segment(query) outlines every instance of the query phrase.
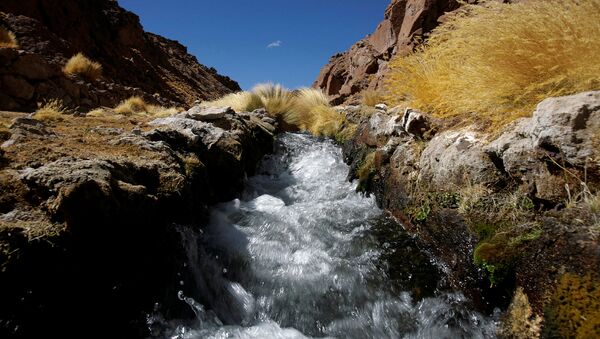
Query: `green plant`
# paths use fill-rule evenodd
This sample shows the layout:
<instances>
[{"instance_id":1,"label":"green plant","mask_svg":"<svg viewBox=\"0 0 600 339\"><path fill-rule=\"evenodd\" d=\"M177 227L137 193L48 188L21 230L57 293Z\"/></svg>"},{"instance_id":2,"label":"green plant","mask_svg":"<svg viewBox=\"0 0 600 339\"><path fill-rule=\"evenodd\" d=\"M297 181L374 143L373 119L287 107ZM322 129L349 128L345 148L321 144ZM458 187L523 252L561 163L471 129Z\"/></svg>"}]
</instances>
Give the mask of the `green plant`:
<instances>
[{"instance_id":1,"label":"green plant","mask_svg":"<svg viewBox=\"0 0 600 339\"><path fill-rule=\"evenodd\" d=\"M480 122L482 126L490 130L507 124L520 117L529 116L537 103L548 97L566 95L589 90L600 89L600 63L596 61L600 50L600 0L534 0L510 4L493 1L485 1L479 5L464 5L461 10L452 15L432 33L426 44L407 57L395 57L390 64L390 72L386 80L386 86L393 104L406 100L410 106L429 112L439 118L454 117L463 122Z\"/></svg>"},{"instance_id":2,"label":"green plant","mask_svg":"<svg viewBox=\"0 0 600 339\"><path fill-rule=\"evenodd\" d=\"M102 65L89 59L80 52L69 59L63 68L63 73L70 75L78 74L90 80L96 80L101 76L102 72Z\"/></svg>"}]
</instances>

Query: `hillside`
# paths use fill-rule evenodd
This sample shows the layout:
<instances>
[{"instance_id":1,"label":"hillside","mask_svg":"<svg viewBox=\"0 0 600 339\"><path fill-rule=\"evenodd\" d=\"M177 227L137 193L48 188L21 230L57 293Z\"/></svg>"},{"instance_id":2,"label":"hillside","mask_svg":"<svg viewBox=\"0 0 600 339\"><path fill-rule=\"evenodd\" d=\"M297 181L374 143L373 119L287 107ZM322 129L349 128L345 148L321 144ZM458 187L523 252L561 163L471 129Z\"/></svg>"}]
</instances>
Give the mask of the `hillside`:
<instances>
[{"instance_id":1,"label":"hillside","mask_svg":"<svg viewBox=\"0 0 600 339\"><path fill-rule=\"evenodd\" d=\"M69 106L78 107L82 111L100 106L114 106L120 101L133 95L140 95L162 105L188 105L197 100L212 99L240 89L236 82L199 63L196 58L188 53L186 47L177 42L145 31L136 15L121 8L116 1L102 0L74 0L62 1L60 7L50 1L36 1L32 0L16 1L0 1L0 24L15 34L20 49L2 49L0 53L0 76L2 80L0 99L0 110L33 111L38 103L58 98ZM69 58L80 52L102 65L102 76L96 82L76 77L66 77L61 70Z\"/></svg>"}]
</instances>

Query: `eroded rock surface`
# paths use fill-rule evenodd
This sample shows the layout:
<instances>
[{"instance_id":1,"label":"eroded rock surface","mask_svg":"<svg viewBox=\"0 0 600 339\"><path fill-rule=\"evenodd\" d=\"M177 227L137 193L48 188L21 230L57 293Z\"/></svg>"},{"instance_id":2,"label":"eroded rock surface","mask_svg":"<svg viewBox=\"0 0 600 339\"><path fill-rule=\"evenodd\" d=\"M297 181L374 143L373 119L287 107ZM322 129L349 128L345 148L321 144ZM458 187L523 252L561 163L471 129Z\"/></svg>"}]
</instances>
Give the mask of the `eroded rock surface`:
<instances>
[{"instance_id":1,"label":"eroded rock surface","mask_svg":"<svg viewBox=\"0 0 600 339\"><path fill-rule=\"evenodd\" d=\"M185 229L199 232L207 217L206 211L209 204L232 199L243 186L244 177L253 173L261 157L272 150L274 126L269 124L262 113L227 113L209 123L187 118L185 114L163 119L134 121L130 119L71 117L59 122L46 123L26 118L17 118L3 138L10 141L2 146L0 174L0 302L0 337L32 337L59 334L72 338L93 329L93 337L146 337L145 315L152 312L155 306L166 315L193 316L185 303L175 303L177 291L192 283L179 231ZM0 118L6 120L20 115L4 113Z\"/></svg>"},{"instance_id":2,"label":"eroded rock surface","mask_svg":"<svg viewBox=\"0 0 600 339\"><path fill-rule=\"evenodd\" d=\"M600 91L548 99L541 102L531 117L520 120L496 137L474 132L467 128L436 131L439 126L426 113L416 112L413 121L421 120L429 125L434 138L426 138L410 129L411 110L400 113L375 113L368 119L355 119L359 126L356 132L344 145L345 158L352 167L348 177L360 179L359 188L376 196L378 203L398 219L411 233L416 234L425 247L437 258L448 276L448 285L465 291L480 307L507 306L517 285L522 287L536 316L546 317L548 328L560 328L565 324L555 323L556 306L548 305L548 295L554 292L557 282L569 274L598 283L595 273L600 265L600 226L596 202L600 181L598 137L600 132ZM357 116L349 113L351 119Z\"/></svg>"}]
</instances>

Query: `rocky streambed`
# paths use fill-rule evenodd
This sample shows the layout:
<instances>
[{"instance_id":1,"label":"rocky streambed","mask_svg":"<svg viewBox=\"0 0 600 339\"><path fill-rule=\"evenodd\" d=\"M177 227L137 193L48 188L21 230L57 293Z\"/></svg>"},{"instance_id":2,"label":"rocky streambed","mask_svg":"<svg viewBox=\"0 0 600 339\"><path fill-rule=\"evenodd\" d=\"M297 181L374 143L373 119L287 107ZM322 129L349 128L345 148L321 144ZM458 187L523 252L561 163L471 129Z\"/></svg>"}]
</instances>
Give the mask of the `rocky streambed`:
<instances>
[{"instance_id":1,"label":"rocky streambed","mask_svg":"<svg viewBox=\"0 0 600 339\"><path fill-rule=\"evenodd\" d=\"M326 337L491 337L498 331L506 337L569 336L592 337L598 333L598 205L596 193L598 186L597 138L600 127L600 93L594 92L545 100L531 118L521 120L497 137L462 129L445 130L423 112L381 109L368 117L352 107L344 109L349 118L342 151L331 142L295 134L282 134L276 144L277 123L262 112L245 113L195 108L172 117L68 117L60 121L41 122L15 113L0 113L2 146L0 154L0 330L3 337L28 337L53 334L95 337Z\"/></svg>"}]
</instances>

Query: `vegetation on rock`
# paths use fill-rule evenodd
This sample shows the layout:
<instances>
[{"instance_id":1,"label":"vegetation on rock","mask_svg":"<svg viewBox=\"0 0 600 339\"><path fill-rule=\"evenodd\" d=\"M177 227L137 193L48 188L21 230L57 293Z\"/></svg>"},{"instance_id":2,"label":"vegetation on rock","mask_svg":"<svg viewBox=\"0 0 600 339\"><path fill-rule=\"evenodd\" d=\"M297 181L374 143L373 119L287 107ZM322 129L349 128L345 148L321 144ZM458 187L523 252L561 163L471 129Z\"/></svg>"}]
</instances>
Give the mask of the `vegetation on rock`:
<instances>
[{"instance_id":1,"label":"vegetation on rock","mask_svg":"<svg viewBox=\"0 0 600 339\"><path fill-rule=\"evenodd\" d=\"M600 281L595 277L590 274L583 276L571 273L566 273L560 277L555 290L551 298L551 302L545 311L546 319L546 325L544 331L545 337L580 338L594 338L600 336Z\"/></svg>"},{"instance_id":2,"label":"vegetation on rock","mask_svg":"<svg viewBox=\"0 0 600 339\"><path fill-rule=\"evenodd\" d=\"M243 112L252 111L259 108L264 108L270 115L286 125L287 129L296 129L309 132L317 136L324 136L333 137L339 133L345 120L344 115L334 109L329 105L327 96L319 89L303 88L293 92L286 89L282 85L269 83L256 85L250 92L239 92L225 96L217 100L204 102L200 105L207 106L229 106L237 112Z\"/></svg>"},{"instance_id":3,"label":"vegetation on rock","mask_svg":"<svg viewBox=\"0 0 600 339\"><path fill-rule=\"evenodd\" d=\"M537 103L546 98L571 94L600 88L600 63L596 62L600 49L600 0L579 1L575 0L559 0L541 1L537 0L511 4L489 1L479 5L467 5L450 17L434 31L427 43L408 57L396 57L391 63L391 70L387 80L387 89L390 94L390 101L397 103L404 101L408 105L431 113L438 117L454 117L467 122L480 122L490 128L502 126L518 118L530 115Z\"/></svg>"},{"instance_id":4,"label":"vegetation on rock","mask_svg":"<svg viewBox=\"0 0 600 339\"><path fill-rule=\"evenodd\" d=\"M69 59L63 68L63 72L68 75L80 75L85 78L89 80L95 80L99 78L102 74L102 65L99 63L91 60L81 53L78 53Z\"/></svg>"}]
</instances>

